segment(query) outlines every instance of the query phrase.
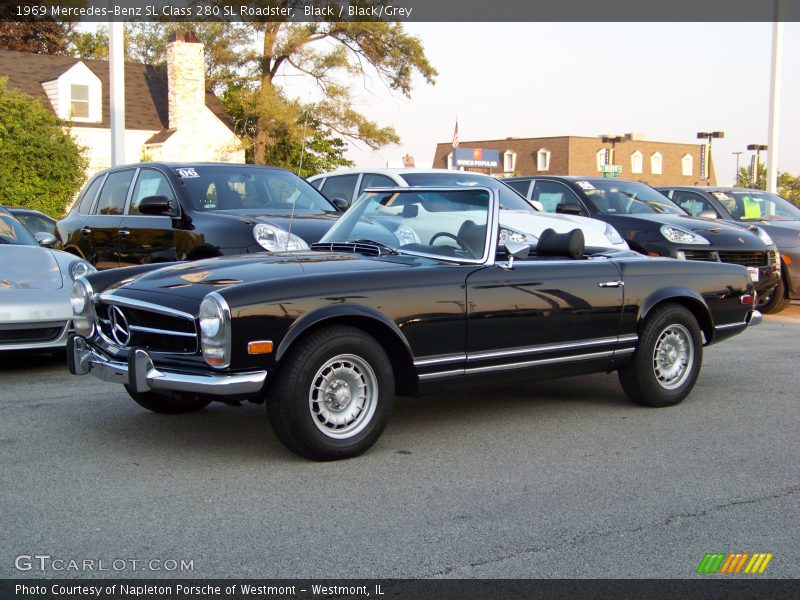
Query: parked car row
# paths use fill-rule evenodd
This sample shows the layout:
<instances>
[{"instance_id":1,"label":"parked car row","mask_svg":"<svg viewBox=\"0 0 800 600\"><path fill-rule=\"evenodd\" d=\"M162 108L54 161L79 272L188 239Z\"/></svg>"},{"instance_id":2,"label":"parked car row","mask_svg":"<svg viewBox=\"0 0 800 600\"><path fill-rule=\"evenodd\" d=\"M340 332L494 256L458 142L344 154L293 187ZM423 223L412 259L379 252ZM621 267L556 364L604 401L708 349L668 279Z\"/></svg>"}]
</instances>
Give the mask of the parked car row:
<instances>
[{"instance_id":1,"label":"parked car row","mask_svg":"<svg viewBox=\"0 0 800 600\"><path fill-rule=\"evenodd\" d=\"M742 224L697 209L695 216L658 191L639 183L593 178L539 177L498 180L484 174L439 170L353 170L319 175L307 182L283 169L242 165L145 163L109 169L90 180L69 215L56 224L57 241L47 233L32 235L6 211L1 212L0 241L31 253L1 258L0 294L21 305L46 306L44 297L23 294L39 290L51 301L71 286L71 314L43 321L52 330L46 344L67 344L70 372L122 384L136 403L158 413L183 413L202 409L212 401L265 403L276 436L292 451L313 459L350 458L376 443L388 419L396 395L410 395L454 381L479 382L490 376L536 378L617 370L624 391L638 403L664 407L684 400L698 377L704 346L724 340L759 322L758 297L767 298L772 309L781 277L781 256L749 203ZM0 342L21 324L29 332L35 319L17 315L0 325ZM784 206L761 199L759 216L779 217ZM50 257L32 263L33 251ZM54 243L68 252L43 248Z\"/></svg>"}]
</instances>

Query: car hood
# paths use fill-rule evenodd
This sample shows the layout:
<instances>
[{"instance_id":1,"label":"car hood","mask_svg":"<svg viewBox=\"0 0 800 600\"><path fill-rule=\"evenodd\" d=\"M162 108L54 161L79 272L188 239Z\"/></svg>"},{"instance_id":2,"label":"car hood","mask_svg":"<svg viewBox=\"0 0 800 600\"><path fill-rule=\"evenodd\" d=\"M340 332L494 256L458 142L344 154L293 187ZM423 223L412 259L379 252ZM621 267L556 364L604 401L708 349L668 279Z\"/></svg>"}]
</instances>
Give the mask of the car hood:
<instances>
[{"instance_id":1,"label":"car hood","mask_svg":"<svg viewBox=\"0 0 800 600\"><path fill-rule=\"evenodd\" d=\"M598 220L580 216L546 213L530 213L525 211L504 210L500 212L500 225L539 237L542 231L550 228L559 233L565 233L575 229L581 229L584 234L585 245L591 247L623 249L628 247L627 243L613 244L605 235L607 224Z\"/></svg>"},{"instance_id":2,"label":"car hood","mask_svg":"<svg viewBox=\"0 0 800 600\"><path fill-rule=\"evenodd\" d=\"M368 258L358 254L345 254L309 251L305 252L284 252L213 258L164 267L128 278L109 287L107 292L130 292L135 296L140 292L170 294L199 300L209 293L237 285L265 281L281 281L289 285L292 278L312 274L338 273L398 267L407 267L416 260L408 257L389 257L385 259Z\"/></svg>"},{"instance_id":3,"label":"car hood","mask_svg":"<svg viewBox=\"0 0 800 600\"><path fill-rule=\"evenodd\" d=\"M613 218L615 222L623 223L627 221L631 229L637 229L636 222L648 221L657 225L668 225L693 231L701 235L709 241L711 245L733 250L750 250L754 251L763 250L767 247L755 234L745 231L741 227L718 220L707 220L683 215L665 214L654 214L619 215L613 214L605 216Z\"/></svg>"},{"instance_id":4,"label":"car hood","mask_svg":"<svg viewBox=\"0 0 800 600\"><path fill-rule=\"evenodd\" d=\"M0 293L4 290L56 290L63 288L63 279L58 263L50 250L36 246L30 246L4 244L0 246Z\"/></svg>"},{"instance_id":5,"label":"car hood","mask_svg":"<svg viewBox=\"0 0 800 600\"><path fill-rule=\"evenodd\" d=\"M281 211L277 214L273 211L249 209L241 209L237 210L218 210L211 213L206 213L250 225L258 223L269 223L286 231L290 231L310 244L318 241L339 218L342 213L305 213L297 212L293 217L289 211Z\"/></svg>"}]
</instances>

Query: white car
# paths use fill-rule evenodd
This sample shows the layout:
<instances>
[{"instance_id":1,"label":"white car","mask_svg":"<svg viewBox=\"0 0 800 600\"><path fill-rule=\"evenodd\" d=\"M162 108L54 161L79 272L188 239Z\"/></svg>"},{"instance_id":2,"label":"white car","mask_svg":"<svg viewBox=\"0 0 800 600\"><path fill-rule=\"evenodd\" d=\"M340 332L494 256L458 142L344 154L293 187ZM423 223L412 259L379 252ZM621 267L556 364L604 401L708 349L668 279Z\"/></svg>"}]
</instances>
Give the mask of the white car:
<instances>
[{"instance_id":1,"label":"white car","mask_svg":"<svg viewBox=\"0 0 800 600\"><path fill-rule=\"evenodd\" d=\"M559 233L565 233L575 229L582 229L586 246L595 248L628 249L627 243L611 225L595 219L573 215L545 213L496 178L480 173L440 169L386 169L349 169L326 173L311 177L307 180L330 200L339 199L351 203L366 189L392 187L437 186L481 186L498 190L500 199L500 241L517 241L532 244L536 243L542 231L552 229Z\"/></svg>"},{"instance_id":2,"label":"white car","mask_svg":"<svg viewBox=\"0 0 800 600\"><path fill-rule=\"evenodd\" d=\"M74 255L44 247L57 241L51 234L43 233L32 234L0 205L0 350L57 349L65 347L70 330L73 311L70 300L72 283L78 277L95 271L94 266Z\"/></svg>"}]
</instances>

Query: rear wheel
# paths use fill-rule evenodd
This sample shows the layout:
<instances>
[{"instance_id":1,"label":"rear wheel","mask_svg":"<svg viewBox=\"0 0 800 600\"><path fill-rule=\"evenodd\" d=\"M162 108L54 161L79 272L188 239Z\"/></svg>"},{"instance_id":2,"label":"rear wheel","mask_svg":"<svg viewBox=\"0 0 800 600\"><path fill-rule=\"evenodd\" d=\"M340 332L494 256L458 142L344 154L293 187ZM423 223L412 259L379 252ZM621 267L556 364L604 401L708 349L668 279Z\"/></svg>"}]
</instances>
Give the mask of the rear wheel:
<instances>
[{"instance_id":1,"label":"rear wheel","mask_svg":"<svg viewBox=\"0 0 800 600\"><path fill-rule=\"evenodd\" d=\"M642 329L636 350L629 364L619 370L619 379L626 394L637 403L655 407L669 406L679 403L688 395L695 384L700 370L703 352L701 330L694 315L685 307L674 304L666 304L653 310Z\"/></svg>"},{"instance_id":2,"label":"rear wheel","mask_svg":"<svg viewBox=\"0 0 800 600\"><path fill-rule=\"evenodd\" d=\"M133 391L130 386L126 385L124 387L133 400L142 407L157 413L164 414L180 414L194 412L201 410L209 404L211 400L197 395L181 394L175 393L170 396L162 395L152 392L146 392L142 393Z\"/></svg>"},{"instance_id":3,"label":"rear wheel","mask_svg":"<svg viewBox=\"0 0 800 600\"><path fill-rule=\"evenodd\" d=\"M394 400L394 381L391 364L384 350L376 340L359 329L347 326L332 326L314 332L297 343L283 360L275 384L270 391L267 408L272 427L283 444L298 455L317 460L333 460L354 457L369 449L381 435L392 409Z\"/></svg>"},{"instance_id":4,"label":"rear wheel","mask_svg":"<svg viewBox=\"0 0 800 600\"><path fill-rule=\"evenodd\" d=\"M757 308L764 314L774 314L780 312L786 308L790 301L786 293L786 289L782 276L780 281L776 287L768 294L759 300Z\"/></svg>"}]
</instances>

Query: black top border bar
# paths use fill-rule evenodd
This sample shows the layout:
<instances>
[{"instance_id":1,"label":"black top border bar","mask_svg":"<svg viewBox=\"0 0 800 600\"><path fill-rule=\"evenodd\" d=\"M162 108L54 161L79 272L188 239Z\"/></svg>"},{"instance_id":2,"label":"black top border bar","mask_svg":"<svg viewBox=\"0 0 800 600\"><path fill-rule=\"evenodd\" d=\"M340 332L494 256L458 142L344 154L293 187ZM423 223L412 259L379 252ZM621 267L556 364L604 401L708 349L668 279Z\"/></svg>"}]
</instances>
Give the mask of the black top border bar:
<instances>
[{"instance_id":1,"label":"black top border bar","mask_svg":"<svg viewBox=\"0 0 800 600\"><path fill-rule=\"evenodd\" d=\"M800 22L800 0L513 0L180 0L11 0L4 0L0 20L19 21L46 19L93 22L127 21L136 22L147 21L192 22L203 21L260 22L283 21L304 22L323 21L458 22L782 22Z\"/></svg>"}]
</instances>

